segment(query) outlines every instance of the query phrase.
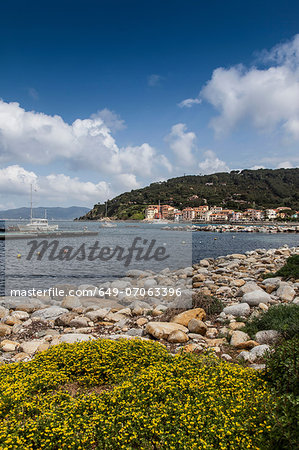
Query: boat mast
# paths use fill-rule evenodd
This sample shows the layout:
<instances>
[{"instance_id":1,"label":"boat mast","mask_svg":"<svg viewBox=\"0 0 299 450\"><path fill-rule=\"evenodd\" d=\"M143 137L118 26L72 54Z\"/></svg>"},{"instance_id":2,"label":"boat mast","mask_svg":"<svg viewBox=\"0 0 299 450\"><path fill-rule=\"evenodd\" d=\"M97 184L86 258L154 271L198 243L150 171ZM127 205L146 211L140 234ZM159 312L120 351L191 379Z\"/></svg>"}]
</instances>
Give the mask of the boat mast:
<instances>
[{"instance_id":1,"label":"boat mast","mask_svg":"<svg viewBox=\"0 0 299 450\"><path fill-rule=\"evenodd\" d=\"M108 217L108 199L106 202L106 217Z\"/></svg>"},{"instance_id":2,"label":"boat mast","mask_svg":"<svg viewBox=\"0 0 299 450\"><path fill-rule=\"evenodd\" d=\"M32 183L30 186L30 221L32 221L33 215L33 210L32 195Z\"/></svg>"}]
</instances>

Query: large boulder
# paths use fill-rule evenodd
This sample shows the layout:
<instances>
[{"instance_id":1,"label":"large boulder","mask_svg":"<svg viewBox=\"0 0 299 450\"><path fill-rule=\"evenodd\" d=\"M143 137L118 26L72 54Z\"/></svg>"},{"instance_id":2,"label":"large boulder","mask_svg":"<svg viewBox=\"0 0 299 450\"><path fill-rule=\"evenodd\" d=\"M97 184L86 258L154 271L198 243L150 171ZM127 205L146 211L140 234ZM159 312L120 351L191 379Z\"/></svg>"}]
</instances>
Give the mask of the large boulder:
<instances>
[{"instance_id":1,"label":"large boulder","mask_svg":"<svg viewBox=\"0 0 299 450\"><path fill-rule=\"evenodd\" d=\"M186 327L187 327L189 322L191 319L195 319L204 320L206 316L206 315L205 311L201 308L194 308L196 309L191 309L183 312L175 316L171 321L172 322L182 325Z\"/></svg>"},{"instance_id":2,"label":"large boulder","mask_svg":"<svg viewBox=\"0 0 299 450\"><path fill-rule=\"evenodd\" d=\"M236 347L240 346L238 345L245 342L249 340L249 337L247 333L237 330L236 330L232 332L230 344L235 347Z\"/></svg>"},{"instance_id":3,"label":"large boulder","mask_svg":"<svg viewBox=\"0 0 299 450\"><path fill-rule=\"evenodd\" d=\"M180 330L186 333L188 332L188 329L184 326L180 324L176 323L166 322L150 322L146 325L145 330L145 332L153 336L158 339L167 339L170 334L174 331L176 330Z\"/></svg>"},{"instance_id":4,"label":"large boulder","mask_svg":"<svg viewBox=\"0 0 299 450\"><path fill-rule=\"evenodd\" d=\"M274 330L261 330L263 331L258 331L255 336L255 340L260 344L269 344L271 345L278 341L279 337L280 336L278 331Z\"/></svg>"},{"instance_id":5,"label":"large boulder","mask_svg":"<svg viewBox=\"0 0 299 450\"><path fill-rule=\"evenodd\" d=\"M279 287L277 291L276 290L276 294L280 299L280 300L288 302L292 302L296 295L296 291L294 290L292 286L291 286L287 283L282 282Z\"/></svg>"},{"instance_id":6,"label":"large boulder","mask_svg":"<svg viewBox=\"0 0 299 450\"><path fill-rule=\"evenodd\" d=\"M68 309L63 308L56 306L53 306L46 308L36 311L32 314L32 317L38 317L42 319L49 320L54 320L58 318L60 316L64 314L68 313Z\"/></svg>"},{"instance_id":7,"label":"large boulder","mask_svg":"<svg viewBox=\"0 0 299 450\"><path fill-rule=\"evenodd\" d=\"M252 360L256 360L255 359L264 357L265 355L270 349L269 345L264 344L255 347L251 349L250 354L254 357L250 359Z\"/></svg>"},{"instance_id":8,"label":"large boulder","mask_svg":"<svg viewBox=\"0 0 299 450\"><path fill-rule=\"evenodd\" d=\"M269 294L262 290L257 290L244 294L241 301L242 303L246 303L250 306L257 306L261 303L265 303L267 304L270 300L271 302L271 297Z\"/></svg>"},{"instance_id":9,"label":"large boulder","mask_svg":"<svg viewBox=\"0 0 299 450\"><path fill-rule=\"evenodd\" d=\"M241 287L240 288L236 294L236 296L241 297L245 294L248 293L260 290L260 291L264 291L255 283L256 282L251 281L247 282Z\"/></svg>"},{"instance_id":10,"label":"large boulder","mask_svg":"<svg viewBox=\"0 0 299 450\"><path fill-rule=\"evenodd\" d=\"M223 312L227 315L231 315L235 316L235 317L248 315L250 312L250 308L248 304L246 303L235 303L235 304L228 306L223 309Z\"/></svg>"}]
</instances>

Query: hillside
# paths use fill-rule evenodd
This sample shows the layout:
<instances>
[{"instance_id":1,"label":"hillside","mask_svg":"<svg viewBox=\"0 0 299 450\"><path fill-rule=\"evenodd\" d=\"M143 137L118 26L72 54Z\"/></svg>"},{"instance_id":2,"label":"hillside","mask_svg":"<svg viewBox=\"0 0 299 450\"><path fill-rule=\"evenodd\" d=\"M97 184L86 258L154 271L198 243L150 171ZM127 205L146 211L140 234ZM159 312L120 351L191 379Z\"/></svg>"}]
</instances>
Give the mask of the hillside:
<instances>
[{"instance_id":1,"label":"hillside","mask_svg":"<svg viewBox=\"0 0 299 450\"><path fill-rule=\"evenodd\" d=\"M51 219L58 220L72 220L77 217L88 212L88 208L84 207L79 207L74 206L65 208L61 207L38 207L33 209L33 217L43 218L45 215L45 209L47 212L47 216L50 221ZM16 219L14 220L23 219L30 219L30 208L26 207L22 207L20 208L0 211L0 219Z\"/></svg>"},{"instance_id":2,"label":"hillside","mask_svg":"<svg viewBox=\"0 0 299 450\"><path fill-rule=\"evenodd\" d=\"M159 202L177 207L181 209L188 206L195 207L204 204L221 206L241 211L250 207L269 208L281 206L288 206L295 210L299 210L299 168L294 169L266 169L235 171L228 173L219 173L208 175L189 175L170 179L164 182L153 183L146 187L121 194L108 202L108 216L120 219L142 219L145 207L149 204L155 204ZM96 204L93 209L79 220L95 220L105 216L105 204Z\"/></svg>"}]
</instances>

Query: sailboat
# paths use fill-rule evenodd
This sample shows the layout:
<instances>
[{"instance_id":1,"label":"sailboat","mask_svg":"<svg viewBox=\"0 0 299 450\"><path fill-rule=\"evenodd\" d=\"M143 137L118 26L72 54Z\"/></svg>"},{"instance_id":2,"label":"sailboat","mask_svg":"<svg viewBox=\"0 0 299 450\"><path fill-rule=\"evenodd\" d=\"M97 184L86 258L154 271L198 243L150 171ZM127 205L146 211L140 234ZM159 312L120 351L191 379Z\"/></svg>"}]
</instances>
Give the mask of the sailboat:
<instances>
[{"instance_id":1,"label":"sailboat","mask_svg":"<svg viewBox=\"0 0 299 450\"><path fill-rule=\"evenodd\" d=\"M108 217L108 199L106 202L106 216L107 220L104 221L101 226L103 228L116 228L117 226L118 225L110 221L110 219Z\"/></svg>"},{"instance_id":2,"label":"sailboat","mask_svg":"<svg viewBox=\"0 0 299 450\"><path fill-rule=\"evenodd\" d=\"M24 225L19 225L17 226L19 231L26 232L49 232L56 231L58 230L58 226L57 224L49 225L48 222L46 215L46 209L45 212L45 218L33 218L33 212L32 191L32 183L30 186L30 221L28 224Z\"/></svg>"}]
</instances>

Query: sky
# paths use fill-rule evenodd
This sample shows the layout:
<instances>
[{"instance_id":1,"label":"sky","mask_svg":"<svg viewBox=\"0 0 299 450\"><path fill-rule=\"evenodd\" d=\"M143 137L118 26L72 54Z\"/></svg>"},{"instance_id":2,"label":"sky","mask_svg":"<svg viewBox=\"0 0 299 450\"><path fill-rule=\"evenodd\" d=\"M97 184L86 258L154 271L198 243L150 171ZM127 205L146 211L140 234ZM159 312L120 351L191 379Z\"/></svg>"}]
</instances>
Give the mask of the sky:
<instances>
[{"instance_id":1,"label":"sky","mask_svg":"<svg viewBox=\"0 0 299 450\"><path fill-rule=\"evenodd\" d=\"M65 0L46 2L16 0L0 4L0 210L29 205L30 184L34 186L34 205L39 206L93 206L125 191L145 186L149 183L187 174L204 174L248 168L299 167L299 4L295 1L249 1L154 0L150 2L130 0L98 0L74 1Z\"/></svg>"}]
</instances>

